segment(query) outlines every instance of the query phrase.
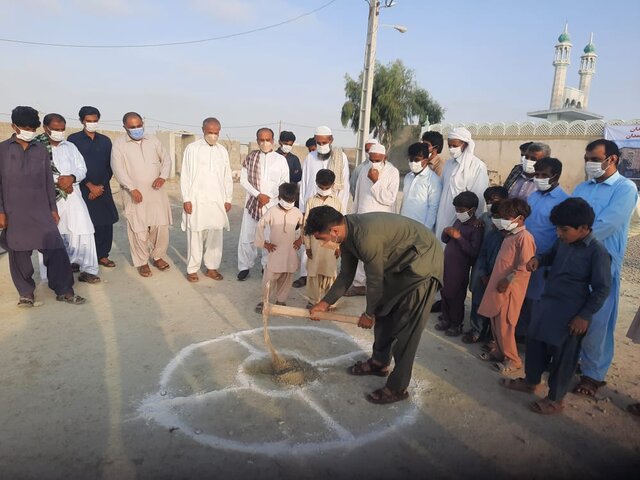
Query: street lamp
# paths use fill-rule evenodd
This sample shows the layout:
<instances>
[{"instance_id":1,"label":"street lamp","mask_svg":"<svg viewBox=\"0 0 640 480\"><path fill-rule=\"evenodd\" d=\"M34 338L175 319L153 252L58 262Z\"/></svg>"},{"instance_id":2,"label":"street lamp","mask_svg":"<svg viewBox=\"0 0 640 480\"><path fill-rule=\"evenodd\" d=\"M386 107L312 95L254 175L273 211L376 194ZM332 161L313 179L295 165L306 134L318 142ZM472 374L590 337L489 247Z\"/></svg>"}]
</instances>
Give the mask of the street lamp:
<instances>
[{"instance_id":1,"label":"street lamp","mask_svg":"<svg viewBox=\"0 0 640 480\"><path fill-rule=\"evenodd\" d=\"M369 15L367 36L367 40L365 48L365 58L363 74L358 131L356 165L364 161L365 155L364 146L370 130L370 123L373 83L374 78L376 47L378 24L378 18L381 7L389 8L395 5L395 0L385 0L383 5L380 0L365 0L369 5ZM388 25L384 24L380 26L393 28L399 32L404 34L408 30L405 26L399 25Z\"/></svg>"}]
</instances>

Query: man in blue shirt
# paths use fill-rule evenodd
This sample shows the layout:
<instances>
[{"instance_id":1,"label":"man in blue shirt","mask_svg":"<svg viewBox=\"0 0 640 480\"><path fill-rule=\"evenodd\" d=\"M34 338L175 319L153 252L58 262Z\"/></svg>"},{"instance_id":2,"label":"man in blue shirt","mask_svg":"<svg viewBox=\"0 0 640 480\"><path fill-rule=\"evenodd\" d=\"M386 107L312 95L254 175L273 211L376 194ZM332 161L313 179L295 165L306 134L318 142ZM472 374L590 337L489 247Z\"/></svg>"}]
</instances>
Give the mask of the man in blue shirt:
<instances>
[{"instance_id":1,"label":"man in blue shirt","mask_svg":"<svg viewBox=\"0 0 640 480\"><path fill-rule=\"evenodd\" d=\"M547 157L537 161L534 165L535 171L533 179L536 189L528 198L528 202L531 208L531 214L525 221L526 228L534 237L536 244L536 253L545 254L553 245L557 238L555 226L550 222L550 215L553 208L569 197L559 185L559 181L562 171L562 164L558 159ZM526 337L534 303L540 299L544 288L545 279L547 268L541 268L532 273L516 330L516 336L520 339Z\"/></svg>"},{"instance_id":2,"label":"man in blue shirt","mask_svg":"<svg viewBox=\"0 0 640 480\"><path fill-rule=\"evenodd\" d=\"M95 231L96 252L99 264L105 267L115 267L115 263L109 258L113 237L113 224L117 222L119 217L113 198L110 186L110 181L113 175L111 168L111 157L112 143L108 137L97 132L100 113L96 107L84 106L79 110L79 118L84 127L82 131L69 135L68 140L76 146L84 158L87 169L86 177L80 184L80 189L90 215Z\"/></svg>"},{"instance_id":3,"label":"man in blue shirt","mask_svg":"<svg viewBox=\"0 0 640 480\"><path fill-rule=\"evenodd\" d=\"M573 193L574 197L581 197L589 203L595 212L595 221L593 227L593 236L602 242L611 256L611 267L612 277L610 293L601 309L594 315L582 345L581 363L582 377L573 392L592 397L599 387L605 384L604 380L613 359L614 351L614 331L617 319L620 284L620 277L627 240L630 219L638 198L637 187L632 181L622 176L618 171L620 152L616 144L610 140L600 139L587 145L585 156L585 171L589 179L576 187Z\"/></svg>"}]
</instances>

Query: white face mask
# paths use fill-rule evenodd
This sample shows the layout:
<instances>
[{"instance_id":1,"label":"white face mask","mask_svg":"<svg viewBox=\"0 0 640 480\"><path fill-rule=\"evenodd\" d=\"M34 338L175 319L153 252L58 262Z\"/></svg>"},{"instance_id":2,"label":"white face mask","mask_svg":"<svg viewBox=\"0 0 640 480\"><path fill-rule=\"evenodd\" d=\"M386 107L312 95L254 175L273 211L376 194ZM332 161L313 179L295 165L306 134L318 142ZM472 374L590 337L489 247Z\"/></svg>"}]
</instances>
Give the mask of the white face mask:
<instances>
[{"instance_id":1,"label":"white face mask","mask_svg":"<svg viewBox=\"0 0 640 480\"><path fill-rule=\"evenodd\" d=\"M31 142L35 137L37 132L33 132L25 130L19 129L19 133L15 135L17 138L26 142Z\"/></svg>"},{"instance_id":2,"label":"white face mask","mask_svg":"<svg viewBox=\"0 0 640 480\"><path fill-rule=\"evenodd\" d=\"M217 134L212 133L204 135L204 137L205 141L210 145L216 145L219 138L219 135Z\"/></svg>"},{"instance_id":3,"label":"white face mask","mask_svg":"<svg viewBox=\"0 0 640 480\"><path fill-rule=\"evenodd\" d=\"M460 222L464 223L470 219L471 218L471 214L470 211L465 211L467 212L456 212L456 214L455 214L458 220L460 220Z\"/></svg>"},{"instance_id":4,"label":"white face mask","mask_svg":"<svg viewBox=\"0 0 640 480\"><path fill-rule=\"evenodd\" d=\"M417 174L421 172L424 168L421 161L417 162L413 162L409 161L409 167L411 172L415 174Z\"/></svg>"},{"instance_id":5,"label":"white face mask","mask_svg":"<svg viewBox=\"0 0 640 480\"><path fill-rule=\"evenodd\" d=\"M605 171L602 167L602 162L595 162L589 161L585 163L585 170L586 174L589 179L595 179L599 178L604 175Z\"/></svg>"},{"instance_id":6,"label":"white face mask","mask_svg":"<svg viewBox=\"0 0 640 480\"><path fill-rule=\"evenodd\" d=\"M515 220L501 219L494 219L496 218L492 219L493 224L500 230L510 231L514 230L518 226Z\"/></svg>"},{"instance_id":7,"label":"white face mask","mask_svg":"<svg viewBox=\"0 0 640 480\"><path fill-rule=\"evenodd\" d=\"M537 189L542 192L547 191L551 188L552 184L550 181L552 179L546 178L534 178L533 180L535 184Z\"/></svg>"},{"instance_id":8,"label":"white face mask","mask_svg":"<svg viewBox=\"0 0 640 480\"><path fill-rule=\"evenodd\" d=\"M522 160L522 166L524 173L531 174L535 173L535 161L526 159L523 155Z\"/></svg>"},{"instance_id":9,"label":"white face mask","mask_svg":"<svg viewBox=\"0 0 640 480\"><path fill-rule=\"evenodd\" d=\"M382 170L383 166L384 166L384 162L380 161L382 162L370 162L372 163L372 167L374 170L378 170L378 171Z\"/></svg>"},{"instance_id":10,"label":"white face mask","mask_svg":"<svg viewBox=\"0 0 640 480\"><path fill-rule=\"evenodd\" d=\"M287 154L291 152L292 150L292 145L288 145L284 144L285 145L281 145L281 149L283 153Z\"/></svg>"},{"instance_id":11,"label":"white face mask","mask_svg":"<svg viewBox=\"0 0 640 480\"><path fill-rule=\"evenodd\" d=\"M288 210L292 209L295 205L295 203L291 202L286 202L285 200L281 199L280 199L278 203L283 209Z\"/></svg>"},{"instance_id":12,"label":"white face mask","mask_svg":"<svg viewBox=\"0 0 640 480\"><path fill-rule=\"evenodd\" d=\"M462 147L450 147L449 150L451 157L455 159L459 158L462 154Z\"/></svg>"},{"instance_id":13,"label":"white face mask","mask_svg":"<svg viewBox=\"0 0 640 480\"><path fill-rule=\"evenodd\" d=\"M65 138L65 132L63 131L50 131L49 136L52 141L59 142L63 141Z\"/></svg>"},{"instance_id":14,"label":"white face mask","mask_svg":"<svg viewBox=\"0 0 640 480\"><path fill-rule=\"evenodd\" d=\"M330 144L327 144L323 145L317 145L317 152L324 155L329 154L331 150L331 146Z\"/></svg>"},{"instance_id":15,"label":"white face mask","mask_svg":"<svg viewBox=\"0 0 640 480\"><path fill-rule=\"evenodd\" d=\"M504 229L502 227L501 219L497 218L492 218L492 222L495 227L499 230L500 230Z\"/></svg>"},{"instance_id":16,"label":"white face mask","mask_svg":"<svg viewBox=\"0 0 640 480\"><path fill-rule=\"evenodd\" d=\"M87 132L93 133L97 131L98 129L98 122L86 122L85 124L85 128Z\"/></svg>"},{"instance_id":17,"label":"white face mask","mask_svg":"<svg viewBox=\"0 0 640 480\"><path fill-rule=\"evenodd\" d=\"M274 149L273 148L272 142L266 141L259 143L259 149L265 154L270 152Z\"/></svg>"},{"instance_id":18,"label":"white face mask","mask_svg":"<svg viewBox=\"0 0 640 480\"><path fill-rule=\"evenodd\" d=\"M333 193L333 189L331 188L325 190L320 187L317 187L317 192L320 196L324 197L328 197L329 196Z\"/></svg>"}]
</instances>

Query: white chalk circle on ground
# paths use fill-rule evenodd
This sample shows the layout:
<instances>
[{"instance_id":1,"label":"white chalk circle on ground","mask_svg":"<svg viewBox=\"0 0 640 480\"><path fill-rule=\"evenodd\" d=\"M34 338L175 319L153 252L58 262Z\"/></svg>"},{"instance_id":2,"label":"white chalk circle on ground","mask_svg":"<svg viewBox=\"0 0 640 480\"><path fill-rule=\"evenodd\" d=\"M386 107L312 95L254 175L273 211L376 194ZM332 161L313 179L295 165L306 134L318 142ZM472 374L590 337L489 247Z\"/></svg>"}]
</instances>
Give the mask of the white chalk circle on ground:
<instances>
[{"instance_id":1,"label":"white chalk circle on ground","mask_svg":"<svg viewBox=\"0 0 640 480\"><path fill-rule=\"evenodd\" d=\"M273 340L281 354L298 358L318 371L314 380L301 386L281 385L268 376L256 372L255 365L269 361L262 337L262 328L244 331L190 345L182 349L165 368L161 375L158 391L144 399L139 409L141 416L173 431L177 430L199 443L215 448L266 455L303 454L318 453L330 450L355 448L380 438L398 428L415 422L419 412L419 397L424 389L413 380L410 400L386 406L373 405L364 400L365 393L383 386L386 379L374 376L360 377L349 376L345 370L357 357L366 358L370 345L340 331L312 326L277 326L270 328ZM279 346L285 343L295 348L284 349Z\"/></svg>"}]
</instances>

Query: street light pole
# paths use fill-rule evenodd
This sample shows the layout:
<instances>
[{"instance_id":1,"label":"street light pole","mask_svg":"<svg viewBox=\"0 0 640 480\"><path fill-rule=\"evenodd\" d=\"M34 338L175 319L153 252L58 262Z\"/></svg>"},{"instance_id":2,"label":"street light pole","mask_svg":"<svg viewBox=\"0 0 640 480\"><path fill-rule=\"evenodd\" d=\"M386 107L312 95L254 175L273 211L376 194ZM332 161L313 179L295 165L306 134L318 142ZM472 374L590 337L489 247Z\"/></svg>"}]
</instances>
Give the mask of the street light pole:
<instances>
[{"instance_id":1,"label":"street light pole","mask_svg":"<svg viewBox=\"0 0 640 480\"><path fill-rule=\"evenodd\" d=\"M359 122L357 142L357 150L356 165L364 161L365 155L364 147L370 131L370 121L375 61L378 20L380 9L380 0L368 0L369 6L369 16L366 47L365 48L365 57L360 106Z\"/></svg>"}]
</instances>

